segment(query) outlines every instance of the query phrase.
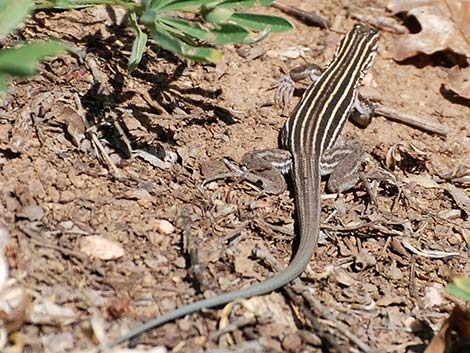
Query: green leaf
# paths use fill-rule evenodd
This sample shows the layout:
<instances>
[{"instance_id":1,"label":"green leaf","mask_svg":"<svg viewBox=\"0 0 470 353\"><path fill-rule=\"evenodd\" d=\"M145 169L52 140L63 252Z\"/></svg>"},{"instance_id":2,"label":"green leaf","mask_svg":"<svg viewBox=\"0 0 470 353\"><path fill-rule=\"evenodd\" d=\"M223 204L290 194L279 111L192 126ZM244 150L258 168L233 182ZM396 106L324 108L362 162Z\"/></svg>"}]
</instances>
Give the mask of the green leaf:
<instances>
[{"instance_id":1,"label":"green leaf","mask_svg":"<svg viewBox=\"0 0 470 353\"><path fill-rule=\"evenodd\" d=\"M5 91L6 91L6 90L8 86L8 85L5 75L0 74L0 92Z\"/></svg>"},{"instance_id":2,"label":"green leaf","mask_svg":"<svg viewBox=\"0 0 470 353\"><path fill-rule=\"evenodd\" d=\"M205 0L163 0L159 1L155 1L147 8L155 10L159 12L174 10L187 11L193 11L203 6L211 9L216 8L222 7L227 8L247 8L255 6L264 6L272 4L275 0Z\"/></svg>"},{"instance_id":3,"label":"green leaf","mask_svg":"<svg viewBox=\"0 0 470 353\"><path fill-rule=\"evenodd\" d=\"M450 294L468 301L470 301L470 292L466 291L451 283L450 282L447 286L447 290Z\"/></svg>"},{"instance_id":4,"label":"green leaf","mask_svg":"<svg viewBox=\"0 0 470 353\"><path fill-rule=\"evenodd\" d=\"M172 36L180 39L184 42L188 44L188 42L194 42L194 37L188 35L179 29L166 23L165 21L158 21L155 23L155 27L164 31L166 31ZM196 44L194 43L189 43L192 44Z\"/></svg>"},{"instance_id":5,"label":"green leaf","mask_svg":"<svg viewBox=\"0 0 470 353\"><path fill-rule=\"evenodd\" d=\"M204 7L203 6L201 13L202 16L204 20L210 23L212 23L217 24L227 20L232 16L234 12L232 10L225 8L221 8L217 7L212 9L208 9Z\"/></svg>"},{"instance_id":6,"label":"green leaf","mask_svg":"<svg viewBox=\"0 0 470 353\"><path fill-rule=\"evenodd\" d=\"M250 8L256 6L268 6L272 4L275 0L226 0L217 5L218 8L229 8L233 9L242 8Z\"/></svg>"},{"instance_id":7,"label":"green leaf","mask_svg":"<svg viewBox=\"0 0 470 353\"><path fill-rule=\"evenodd\" d=\"M141 5L142 11L145 11L155 9L159 7L160 6L162 6L167 3L170 2L175 1L173 0L141 0Z\"/></svg>"},{"instance_id":8,"label":"green leaf","mask_svg":"<svg viewBox=\"0 0 470 353\"><path fill-rule=\"evenodd\" d=\"M96 5L97 3L96 1L76 0L36 0L36 9L52 8L57 9L77 9L81 8L90 7Z\"/></svg>"},{"instance_id":9,"label":"green leaf","mask_svg":"<svg viewBox=\"0 0 470 353\"><path fill-rule=\"evenodd\" d=\"M159 19L169 26L176 29L176 33L180 35L194 37L212 44L221 44L243 42L252 33L242 27L234 24L222 24L212 29L207 29L198 23L168 16L163 16Z\"/></svg>"},{"instance_id":10,"label":"green leaf","mask_svg":"<svg viewBox=\"0 0 470 353\"><path fill-rule=\"evenodd\" d=\"M22 24L32 9L34 4L33 0L0 0L0 39L5 38L8 33L15 29L21 24Z\"/></svg>"},{"instance_id":11,"label":"green leaf","mask_svg":"<svg viewBox=\"0 0 470 353\"><path fill-rule=\"evenodd\" d=\"M35 0L35 9L48 9L52 8L59 9L76 9L89 7L98 5L102 5L121 6L129 10L140 9L140 5L137 4L131 0Z\"/></svg>"},{"instance_id":12,"label":"green leaf","mask_svg":"<svg viewBox=\"0 0 470 353\"><path fill-rule=\"evenodd\" d=\"M142 31L138 24L137 20L137 16L135 12L129 12L129 16L131 21L131 25L136 32L136 37L133 43L131 55L129 59L128 68L131 73L134 69L135 70L140 62L147 42L147 34Z\"/></svg>"},{"instance_id":13,"label":"green leaf","mask_svg":"<svg viewBox=\"0 0 470 353\"><path fill-rule=\"evenodd\" d=\"M470 301L470 280L469 278L461 277L455 277L454 279L453 277L453 282L448 284L447 287L447 291L451 294L453 295Z\"/></svg>"},{"instance_id":14,"label":"green leaf","mask_svg":"<svg viewBox=\"0 0 470 353\"><path fill-rule=\"evenodd\" d=\"M157 10L165 6L170 3L174 2L176 0L148 0L148 7L143 8L146 9L153 10Z\"/></svg>"},{"instance_id":15,"label":"green leaf","mask_svg":"<svg viewBox=\"0 0 470 353\"><path fill-rule=\"evenodd\" d=\"M42 41L32 42L19 47L4 49L0 51L0 74L7 74L19 76L25 76L34 74L36 71L37 62L49 56L55 56L65 51L66 47L62 42L50 40L52 41Z\"/></svg>"},{"instance_id":16,"label":"green leaf","mask_svg":"<svg viewBox=\"0 0 470 353\"><path fill-rule=\"evenodd\" d=\"M239 43L245 43L247 39L251 34L251 32L240 26L233 24L228 23L224 24L219 24L216 29L212 30L211 33L216 35L216 39L212 43L216 44Z\"/></svg>"},{"instance_id":17,"label":"green leaf","mask_svg":"<svg viewBox=\"0 0 470 353\"><path fill-rule=\"evenodd\" d=\"M170 16L159 16L158 20L177 30L177 33L184 36L185 34L199 39L201 40L208 41L209 37L209 31L203 27L199 23L186 20Z\"/></svg>"},{"instance_id":18,"label":"green leaf","mask_svg":"<svg viewBox=\"0 0 470 353\"><path fill-rule=\"evenodd\" d=\"M161 27L154 27L151 32L152 36L157 43L165 49L173 52L178 53L186 57L195 61L217 63L221 60L223 53L216 49L204 47L194 47L184 43L181 39L174 37L172 34Z\"/></svg>"},{"instance_id":19,"label":"green leaf","mask_svg":"<svg viewBox=\"0 0 470 353\"><path fill-rule=\"evenodd\" d=\"M150 0L141 0L141 8L144 10L148 9L151 5L152 1Z\"/></svg>"},{"instance_id":20,"label":"green leaf","mask_svg":"<svg viewBox=\"0 0 470 353\"><path fill-rule=\"evenodd\" d=\"M218 3L220 3L220 0L174 0L170 2L158 7L159 12L180 10L178 11L194 11L198 9L203 6L209 7L218 6Z\"/></svg>"},{"instance_id":21,"label":"green leaf","mask_svg":"<svg viewBox=\"0 0 470 353\"><path fill-rule=\"evenodd\" d=\"M282 32L293 29L294 25L289 21L281 17L266 15L255 14L247 13L235 13L230 17L230 21L250 29L261 31L265 29L269 26L272 32Z\"/></svg>"},{"instance_id":22,"label":"green leaf","mask_svg":"<svg viewBox=\"0 0 470 353\"><path fill-rule=\"evenodd\" d=\"M261 41L265 39L269 34L271 32L269 27L268 26L265 30L253 33L253 32L246 38L245 39L243 43L246 44L253 44Z\"/></svg>"},{"instance_id":23,"label":"green leaf","mask_svg":"<svg viewBox=\"0 0 470 353\"><path fill-rule=\"evenodd\" d=\"M156 22L158 15L158 14L155 10L151 9L144 12L140 18L140 21L144 24L151 26Z\"/></svg>"}]
</instances>

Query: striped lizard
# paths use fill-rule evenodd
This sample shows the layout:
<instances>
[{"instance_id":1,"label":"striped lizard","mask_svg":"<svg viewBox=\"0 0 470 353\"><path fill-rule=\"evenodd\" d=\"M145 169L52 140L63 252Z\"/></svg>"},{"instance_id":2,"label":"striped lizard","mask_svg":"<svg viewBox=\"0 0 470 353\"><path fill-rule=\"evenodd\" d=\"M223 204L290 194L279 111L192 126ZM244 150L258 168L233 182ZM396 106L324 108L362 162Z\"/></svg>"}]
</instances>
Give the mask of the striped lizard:
<instances>
[{"instance_id":1,"label":"striped lizard","mask_svg":"<svg viewBox=\"0 0 470 353\"><path fill-rule=\"evenodd\" d=\"M284 125L281 136L281 144L284 150L272 150L272 155L282 158L276 167L285 172L289 170L292 176L299 234L299 243L298 250L288 267L262 282L257 283L245 288L223 294L186 305L143 324L109 345L115 346L139 335L146 331L178 318L205 308L216 307L238 299L266 294L287 284L300 275L306 267L317 246L321 213L320 192L321 169L332 170L337 161L332 165L326 161L328 152L334 150L343 127L358 97L358 88L364 76L368 73L376 59L378 42L378 31L364 24L356 24L341 40L331 61L316 81L310 85ZM269 157L271 152L265 150L257 157L251 153L250 157L258 158Z\"/></svg>"}]
</instances>

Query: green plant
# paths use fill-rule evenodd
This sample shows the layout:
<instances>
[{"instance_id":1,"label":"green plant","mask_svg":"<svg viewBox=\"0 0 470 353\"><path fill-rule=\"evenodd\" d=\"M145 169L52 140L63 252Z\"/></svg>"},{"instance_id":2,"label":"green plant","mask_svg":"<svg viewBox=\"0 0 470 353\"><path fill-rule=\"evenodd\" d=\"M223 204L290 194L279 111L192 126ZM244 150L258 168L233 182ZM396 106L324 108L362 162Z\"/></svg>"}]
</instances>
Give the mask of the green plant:
<instances>
[{"instance_id":1,"label":"green plant","mask_svg":"<svg viewBox=\"0 0 470 353\"><path fill-rule=\"evenodd\" d=\"M457 297L459 297L465 300L470 301L470 278L467 278L459 276L454 278L453 278L452 282L447 284L447 291L451 294Z\"/></svg>"},{"instance_id":2,"label":"green plant","mask_svg":"<svg viewBox=\"0 0 470 353\"><path fill-rule=\"evenodd\" d=\"M46 57L58 55L66 49L65 45L59 41L36 41L0 50L0 91L4 91L7 87L7 77L12 76L17 76L22 77L34 74L36 70L37 63ZM4 39L8 34L22 24L29 13L33 8L34 4L33 0L2 0L0 3L0 41Z\"/></svg>"},{"instance_id":3,"label":"green plant","mask_svg":"<svg viewBox=\"0 0 470 353\"><path fill-rule=\"evenodd\" d=\"M66 9L87 7L100 4L122 6L128 10L131 24L136 34L128 67L131 71L136 68L142 57L148 39L146 34L140 27L141 23L155 41L163 48L182 55L187 58L197 61L217 63L222 59L222 51L212 46L230 43L253 43L262 39L270 32L281 32L294 28L291 22L281 17L235 11L242 8L249 8L260 5L265 6L270 5L275 0L143 0L136 2L129 0L36 0L36 9L47 8ZM175 16L176 11L182 16Z\"/></svg>"},{"instance_id":4,"label":"green plant","mask_svg":"<svg viewBox=\"0 0 470 353\"><path fill-rule=\"evenodd\" d=\"M452 276L452 282L448 283L446 289L450 294L468 301L470 301L470 279L462 276ZM468 249L470 245L470 239L468 236L466 237L467 249Z\"/></svg>"}]
</instances>

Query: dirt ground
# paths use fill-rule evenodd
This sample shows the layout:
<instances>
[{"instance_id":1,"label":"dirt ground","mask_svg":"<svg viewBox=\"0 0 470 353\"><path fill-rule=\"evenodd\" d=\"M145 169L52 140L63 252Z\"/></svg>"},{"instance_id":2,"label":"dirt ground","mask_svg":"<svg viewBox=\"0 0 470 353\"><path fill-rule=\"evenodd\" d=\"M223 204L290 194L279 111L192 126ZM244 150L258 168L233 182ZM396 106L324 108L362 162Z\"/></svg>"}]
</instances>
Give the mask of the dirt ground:
<instances>
[{"instance_id":1,"label":"dirt ground","mask_svg":"<svg viewBox=\"0 0 470 353\"><path fill-rule=\"evenodd\" d=\"M295 31L273 35L253 46L226 46L224 62L215 66L185 62L151 44L141 65L132 75L126 67L133 37L120 10L98 7L83 10L38 12L12 40L55 36L71 42L87 55L68 54L45 63L37 77L13 82L0 107L0 231L10 239L5 250L11 278L0 297L16 298L12 311L0 310L11 339L5 344L17 352L63 352L94 347L101 328L109 342L144 321L188 303L265 279L273 272L273 267L251 253L254 248L264 247L280 264L287 265L295 248L293 192L268 196L248 183L234 179L216 181L202 187L203 179L224 171L223 157L239 164L245 151L277 147L278 135L290 109L284 111L273 105L274 83L292 67L310 62L327 63L340 36L334 31L310 27L294 19ZM371 181L377 204L372 205L363 184L342 196L328 195L323 200L321 242L299 285L323 307L323 314L301 298L297 305L280 291L250 300L230 310L204 310L148 332L132 343L161 352L313 352L330 351L359 352L368 348L382 352L421 352L438 330L454 304L444 288L452 275L470 273L465 237L470 234L468 217L452 192L454 186L463 193L469 185L451 178L468 171L470 150L468 104L446 98L442 86L449 67L430 59L416 58L397 64L388 51L398 34L382 31L379 54L368 90L378 104L448 126L447 137L425 132L377 115L365 130L348 123L344 135L360 139L369 157L368 165L388 177ZM337 30L346 32L356 22L350 14L389 16L383 1L290 1L290 5L321 13ZM264 12L281 15L280 11L269 7ZM319 320L315 325L308 318L310 313ZM303 84L290 107L299 99Z\"/></svg>"}]
</instances>

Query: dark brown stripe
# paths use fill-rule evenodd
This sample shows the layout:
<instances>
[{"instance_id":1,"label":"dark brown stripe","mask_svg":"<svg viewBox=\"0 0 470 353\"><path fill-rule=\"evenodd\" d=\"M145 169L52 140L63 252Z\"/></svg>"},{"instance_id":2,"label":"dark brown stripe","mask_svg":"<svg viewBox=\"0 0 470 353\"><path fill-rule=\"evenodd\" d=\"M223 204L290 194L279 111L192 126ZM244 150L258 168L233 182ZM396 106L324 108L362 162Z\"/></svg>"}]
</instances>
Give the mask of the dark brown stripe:
<instances>
[{"instance_id":1,"label":"dark brown stripe","mask_svg":"<svg viewBox=\"0 0 470 353\"><path fill-rule=\"evenodd\" d=\"M356 25L341 41L332 60L317 82L308 89L286 123L283 138L283 142L286 148L290 150L292 154L308 155L312 158L319 158L324 149L332 146L339 135L350 112L357 94L357 87L362 79L369 70L375 59L378 39L377 31L365 25Z\"/></svg>"}]
</instances>

